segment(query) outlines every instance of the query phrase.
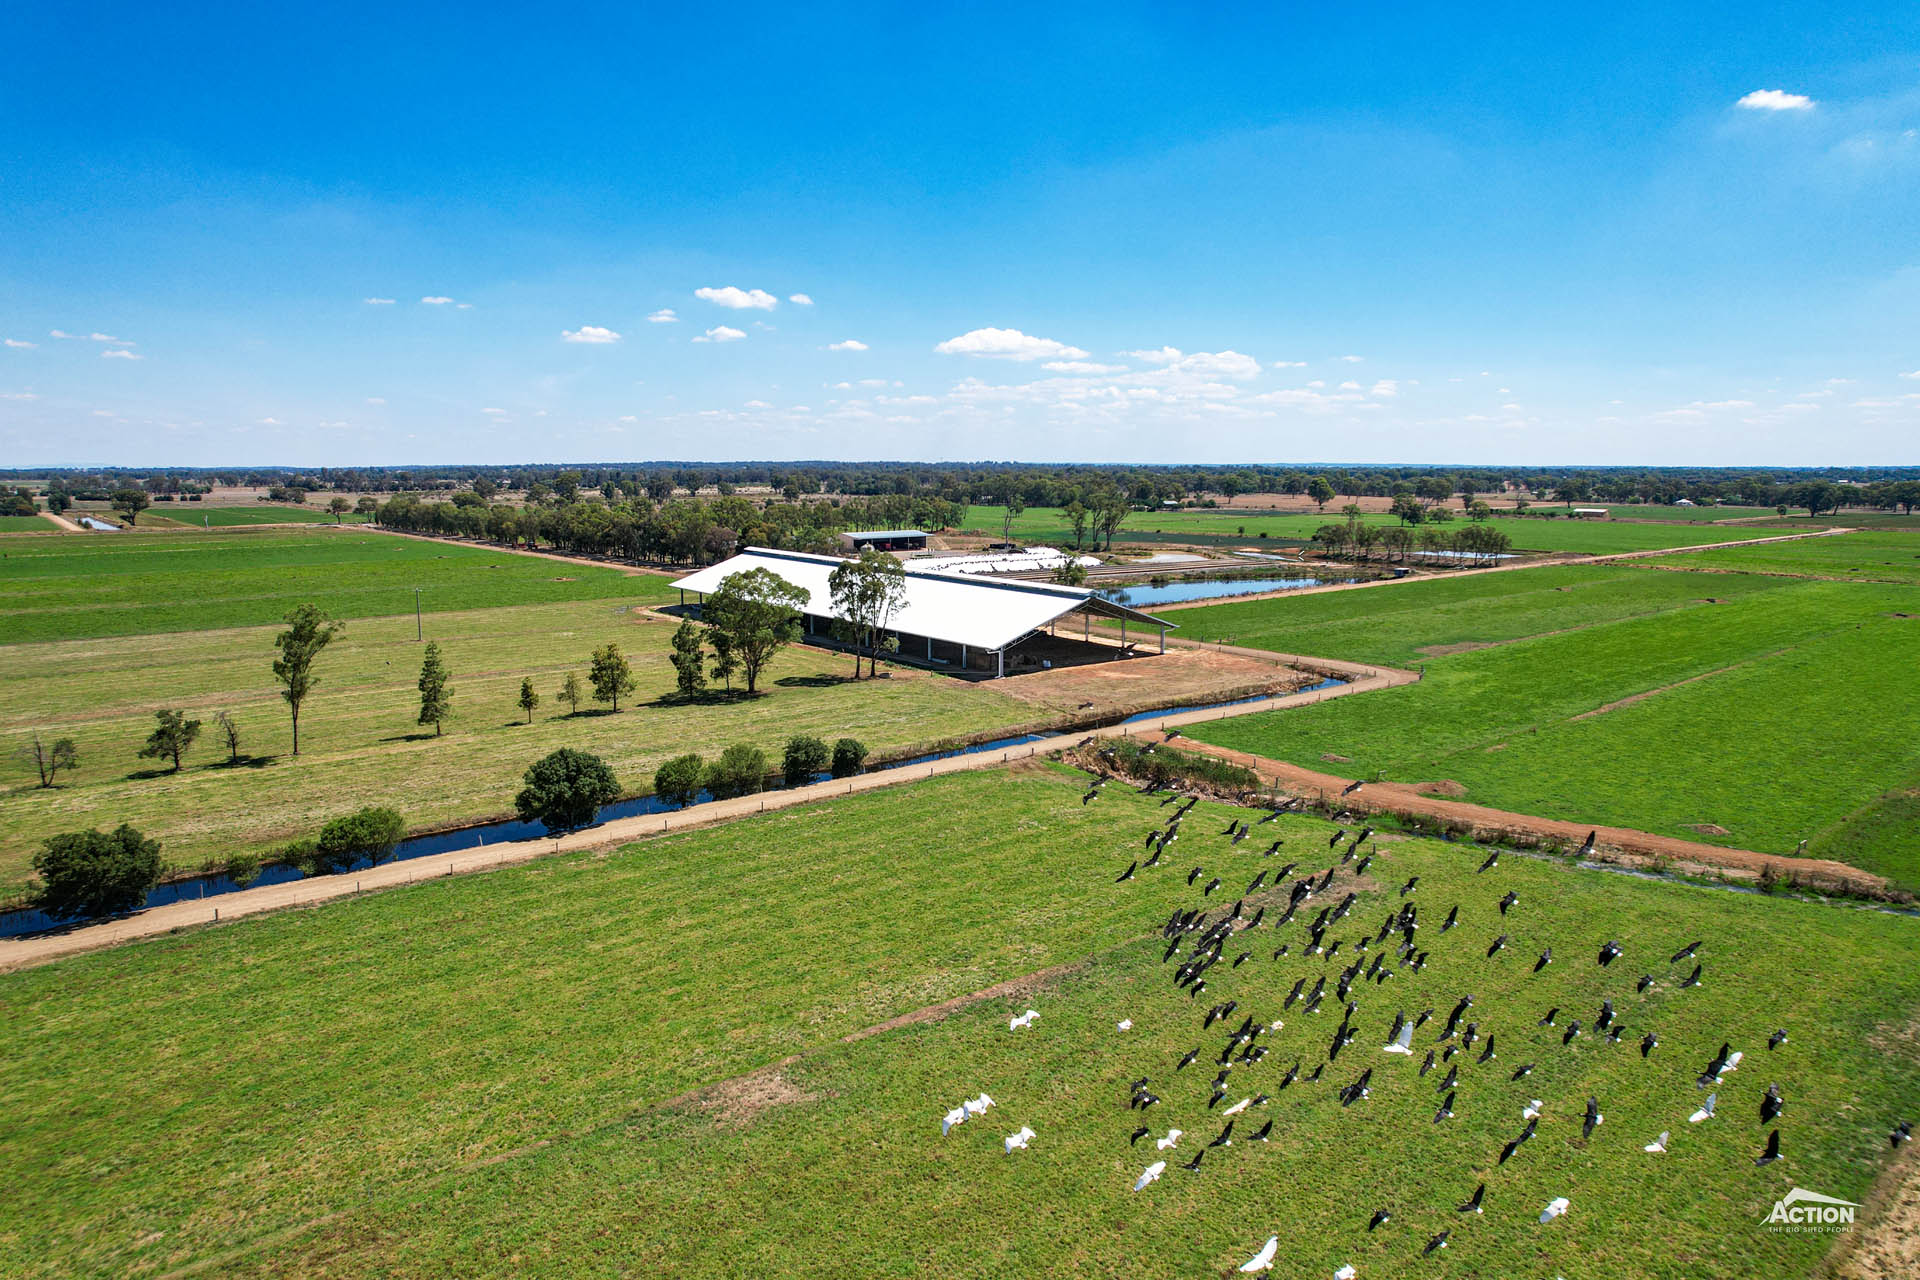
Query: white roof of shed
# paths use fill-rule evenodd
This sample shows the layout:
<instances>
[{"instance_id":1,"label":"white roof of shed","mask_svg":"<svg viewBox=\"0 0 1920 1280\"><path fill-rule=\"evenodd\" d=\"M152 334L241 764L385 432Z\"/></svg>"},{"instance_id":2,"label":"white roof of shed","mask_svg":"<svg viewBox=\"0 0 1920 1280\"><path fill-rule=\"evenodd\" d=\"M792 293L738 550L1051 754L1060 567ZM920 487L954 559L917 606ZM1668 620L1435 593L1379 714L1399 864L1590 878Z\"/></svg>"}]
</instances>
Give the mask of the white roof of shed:
<instances>
[{"instance_id":1,"label":"white roof of shed","mask_svg":"<svg viewBox=\"0 0 1920 1280\"><path fill-rule=\"evenodd\" d=\"M990 650L1001 649L1081 608L1095 615L1167 627L1175 626L1150 614L1102 599L1087 589L1026 582L1014 582L912 568L906 565L906 600L891 621L892 630ZM711 593L731 574L762 567L809 593L808 613L835 618L828 579L833 570L847 561L839 557L751 547L741 553L678 580L674 586L687 591Z\"/></svg>"}]
</instances>

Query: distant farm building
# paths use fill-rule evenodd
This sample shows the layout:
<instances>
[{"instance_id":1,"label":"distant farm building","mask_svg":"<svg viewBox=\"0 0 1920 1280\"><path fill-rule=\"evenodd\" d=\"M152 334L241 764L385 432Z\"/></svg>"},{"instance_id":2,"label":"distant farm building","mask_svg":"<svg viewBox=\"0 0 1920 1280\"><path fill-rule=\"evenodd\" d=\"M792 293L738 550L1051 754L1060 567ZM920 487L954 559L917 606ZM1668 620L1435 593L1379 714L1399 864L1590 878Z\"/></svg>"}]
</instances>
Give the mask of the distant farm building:
<instances>
[{"instance_id":1,"label":"distant farm building","mask_svg":"<svg viewBox=\"0 0 1920 1280\"><path fill-rule=\"evenodd\" d=\"M905 601L892 619L888 634L897 641L899 659L944 668L1001 675L1051 666L1133 656L1140 638L1128 629L1157 631L1157 650L1164 653L1166 631L1173 625L1151 614L1109 601L1086 589L925 570L906 564ZM833 607L829 577L844 558L754 547L676 581L683 604L711 593L731 574L763 568L806 592L809 599L802 615L803 632L809 639L831 639L840 616ZM1119 645L1092 637L1090 623L1094 617L1120 622ZM1081 636L1071 636L1073 615L1079 615Z\"/></svg>"},{"instance_id":2,"label":"distant farm building","mask_svg":"<svg viewBox=\"0 0 1920 1280\"><path fill-rule=\"evenodd\" d=\"M893 552L908 551L912 552L925 551L928 545L928 534L924 531L911 529L841 532L838 537L841 546L849 552L856 553L870 548L878 551Z\"/></svg>"},{"instance_id":3,"label":"distant farm building","mask_svg":"<svg viewBox=\"0 0 1920 1280\"><path fill-rule=\"evenodd\" d=\"M1575 507L1569 513L1572 518L1594 518L1605 519L1611 514L1609 508L1591 507Z\"/></svg>"}]
</instances>

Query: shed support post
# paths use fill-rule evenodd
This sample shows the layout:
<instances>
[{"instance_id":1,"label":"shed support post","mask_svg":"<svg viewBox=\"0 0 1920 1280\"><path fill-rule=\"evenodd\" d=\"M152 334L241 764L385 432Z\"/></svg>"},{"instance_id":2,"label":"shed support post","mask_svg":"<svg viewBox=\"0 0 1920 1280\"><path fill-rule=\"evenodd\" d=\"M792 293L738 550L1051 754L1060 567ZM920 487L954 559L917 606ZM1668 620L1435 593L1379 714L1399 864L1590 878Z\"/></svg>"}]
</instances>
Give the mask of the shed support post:
<instances>
[{"instance_id":1,"label":"shed support post","mask_svg":"<svg viewBox=\"0 0 1920 1280\"><path fill-rule=\"evenodd\" d=\"M1159 651L1162 655L1166 652L1166 628L1162 624L1159 629Z\"/></svg>"},{"instance_id":2,"label":"shed support post","mask_svg":"<svg viewBox=\"0 0 1920 1280\"><path fill-rule=\"evenodd\" d=\"M1126 644L1126 620L1123 616L1120 621L1121 623L1121 645L1123 652Z\"/></svg>"},{"instance_id":3,"label":"shed support post","mask_svg":"<svg viewBox=\"0 0 1920 1280\"><path fill-rule=\"evenodd\" d=\"M934 656L933 651L933 640L931 636L926 637L926 656L928 661L931 662Z\"/></svg>"},{"instance_id":4,"label":"shed support post","mask_svg":"<svg viewBox=\"0 0 1920 1280\"><path fill-rule=\"evenodd\" d=\"M964 643L960 645L960 667L963 671L967 669L968 663L968 658L967 647Z\"/></svg>"},{"instance_id":5,"label":"shed support post","mask_svg":"<svg viewBox=\"0 0 1920 1280\"><path fill-rule=\"evenodd\" d=\"M996 678L1004 678L1004 668L1005 650L996 650Z\"/></svg>"}]
</instances>

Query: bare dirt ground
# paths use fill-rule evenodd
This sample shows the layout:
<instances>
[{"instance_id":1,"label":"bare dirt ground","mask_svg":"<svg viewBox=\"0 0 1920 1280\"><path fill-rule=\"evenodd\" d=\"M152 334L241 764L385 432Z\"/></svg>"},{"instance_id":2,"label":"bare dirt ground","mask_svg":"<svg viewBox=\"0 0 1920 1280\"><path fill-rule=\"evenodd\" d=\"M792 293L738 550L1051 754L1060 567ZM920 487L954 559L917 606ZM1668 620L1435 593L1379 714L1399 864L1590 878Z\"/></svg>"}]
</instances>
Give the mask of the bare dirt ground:
<instances>
[{"instance_id":1,"label":"bare dirt ground","mask_svg":"<svg viewBox=\"0 0 1920 1280\"><path fill-rule=\"evenodd\" d=\"M1322 773L1282 761L1183 739L1182 745L1247 767L1288 793L1333 802L1355 812L1383 811L1414 814L1456 823L1475 836L1502 839L1520 836L1539 841L1557 841L1570 850L1582 844L1591 830L1596 836L1594 859L1635 867L1662 865L1690 874L1710 874L1739 880L1758 880L1767 874L1813 889L1880 898L1890 896L1887 880L1838 862L1782 856L1705 844L1631 829L1581 824L1498 810L1431 794L1445 788L1445 782L1409 784L1374 782L1346 795L1353 779Z\"/></svg>"},{"instance_id":2,"label":"bare dirt ground","mask_svg":"<svg viewBox=\"0 0 1920 1280\"><path fill-rule=\"evenodd\" d=\"M1060 710L1144 707L1174 701L1185 703L1221 701L1262 692L1290 691L1315 682L1315 677L1276 664L1235 654L1170 646L1168 653L1066 667L1009 677L993 682L993 688L1023 701Z\"/></svg>"},{"instance_id":3,"label":"bare dirt ground","mask_svg":"<svg viewBox=\"0 0 1920 1280\"><path fill-rule=\"evenodd\" d=\"M1920 1275L1920 1148L1909 1141L1881 1173L1859 1215L1859 1226L1842 1234L1816 1274L1826 1280L1907 1280ZM1912 1058L1920 1055L1920 1017L1901 1025L1884 1023L1866 1037L1868 1046L1876 1052Z\"/></svg>"}]
</instances>

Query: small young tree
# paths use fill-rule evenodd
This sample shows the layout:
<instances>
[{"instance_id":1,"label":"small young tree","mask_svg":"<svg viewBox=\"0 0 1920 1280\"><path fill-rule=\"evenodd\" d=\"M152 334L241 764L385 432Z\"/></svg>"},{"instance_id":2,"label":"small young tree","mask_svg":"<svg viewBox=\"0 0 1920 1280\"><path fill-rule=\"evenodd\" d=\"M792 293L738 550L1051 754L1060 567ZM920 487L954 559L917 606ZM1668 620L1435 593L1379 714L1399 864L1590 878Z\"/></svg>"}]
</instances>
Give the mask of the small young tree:
<instances>
[{"instance_id":1,"label":"small young tree","mask_svg":"<svg viewBox=\"0 0 1920 1280\"><path fill-rule=\"evenodd\" d=\"M423 663L417 686L421 700L417 723L421 725L432 724L438 737L442 731L442 722L451 715L450 673L443 662L437 642L428 642L423 657Z\"/></svg>"},{"instance_id":2,"label":"small young tree","mask_svg":"<svg viewBox=\"0 0 1920 1280\"><path fill-rule=\"evenodd\" d=\"M329 511L336 516L336 525L342 524L344 514L353 509L353 505L345 497L337 496L330 499L328 506Z\"/></svg>"},{"instance_id":3,"label":"small young tree","mask_svg":"<svg viewBox=\"0 0 1920 1280\"><path fill-rule=\"evenodd\" d=\"M531 678L523 678L518 697L518 706L526 715L528 725L533 723L534 713L541 701L540 697L536 691Z\"/></svg>"},{"instance_id":4,"label":"small young tree","mask_svg":"<svg viewBox=\"0 0 1920 1280\"><path fill-rule=\"evenodd\" d=\"M141 906L162 875L161 846L124 823L111 833L94 830L57 835L46 840L32 863L42 882L32 895L33 905L58 921L126 912Z\"/></svg>"},{"instance_id":5,"label":"small young tree","mask_svg":"<svg viewBox=\"0 0 1920 1280\"><path fill-rule=\"evenodd\" d=\"M576 673L569 671L562 686L555 696L557 700L570 706L569 715L577 714L579 706L585 695L583 687Z\"/></svg>"},{"instance_id":6,"label":"small young tree","mask_svg":"<svg viewBox=\"0 0 1920 1280\"><path fill-rule=\"evenodd\" d=\"M711 642L713 651L712 664L708 673L709 679L724 681L726 691L731 694L731 677L738 672L740 665L728 635L711 630L706 638Z\"/></svg>"},{"instance_id":7,"label":"small young tree","mask_svg":"<svg viewBox=\"0 0 1920 1280\"><path fill-rule=\"evenodd\" d=\"M590 662L589 681L592 686L594 700L611 704L612 711L618 713L620 696L633 690L635 686L629 662L616 644L609 643L594 651Z\"/></svg>"},{"instance_id":8,"label":"small young tree","mask_svg":"<svg viewBox=\"0 0 1920 1280\"><path fill-rule=\"evenodd\" d=\"M79 762L77 747L72 738L64 737L48 742L36 731L29 742L20 752L22 759L35 770L41 788L50 788L54 785L59 771L76 769Z\"/></svg>"},{"instance_id":9,"label":"small young tree","mask_svg":"<svg viewBox=\"0 0 1920 1280\"><path fill-rule=\"evenodd\" d=\"M313 663L332 638L344 628L344 624L332 620L314 604L302 604L286 615L287 628L274 639L281 656L272 663L273 673L282 686L282 696L289 706L292 720L292 754L297 757L299 753L298 731L300 711L305 699L318 684L318 678L312 674Z\"/></svg>"},{"instance_id":10,"label":"small young tree","mask_svg":"<svg viewBox=\"0 0 1920 1280\"><path fill-rule=\"evenodd\" d=\"M826 743L819 738L805 735L796 735L788 740L784 749L782 773L786 787L796 787L812 782L816 775L828 771L830 763L830 752Z\"/></svg>"},{"instance_id":11,"label":"small young tree","mask_svg":"<svg viewBox=\"0 0 1920 1280\"><path fill-rule=\"evenodd\" d=\"M761 790L768 770L767 756L760 748L740 743L726 749L708 769L705 778L706 789L718 800L756 793Z\"/></svg>"},{"instance_id":12,"label":"small young tree","mask_svg":"<svg viewBox=\"0 0 1920 1280\"><path fill-rule=\"evenodd\" d=\"M799 637L798 611L808 603L809 593L762 567L728 575L703 604L703 617L714 630L716 643L725 643L738 662L749 695L755 694L759 675L778 650Z\"/></svg>"},{"instance_id":13,"label":"small young tree","mask_svg":"<svg viewBox=\"0 0 1920 1280\"><path fill-rule=\"evenodd\" d=\"M369 806L349 815L329 821L323 826L313 847L312 870L318 874L336 874L348 870L364 856L374 866L391 854L405 836L405 824L401 814L390 808Z\"/></svg>"},{"instance_id":14,"label":"small young tree","mask_svg":"<svg viewBox=\"0 0 1920 1280\"><path fill-rule=\"evenodd\" d=\"M524 773L524 786L515 799L516 814L523 821L540 821L555 837L586 826L594 820L600 807L619 798L620 790L614 774L604 761L592 754L561 747L533 765Z\"/></svg>"},{"instance_id":15,"label":"small young tree","mask_svg":"<svg viewBox=\"0 0 1920 1280\"><path fill-rule=\"evenodd\" d=\"M1009 492L1006 498L1003 516L1003 542L1011 542L1011 524L1027 509L1024 500L1018 493Z\"/></svg>"},{"instance_id":16,"label":"small young tree","mask_svg":"<svg viewBox=\"0 0 1920 1280\"><path fill-rule=\"evenodd\" d=\"M850 737L841 737L834 745L830 768L833 778L842 778L856 775L862 771L869 750L863 743Z\"/></svg>"},{"instance_id":17,"label":"small young tree","mask_svg":"<svg viewBox=\"0 0 1920 1280\"><path fill-rule=\"evenodd\" d=\"M241 733L236 718L228 711L223 709L215 712L213 716L213 723L229 753L228 765L238 764L240 760Z\"/></svg>"},{"instance_id":18,"label":"small young tree","mask_svg":"<svg viewBox=\"0 0 1920 1280\"><path fill-rule=\"evenodd\" d=\"M676 691L681 698L690 700L699 698L706 691L706 675L704 663L704 641L701 629L690 618L682 621L672 637L670 661L676 672Z\"/></svg>"},{"instance_id":19,"label":"small young tree","mask_svg":"<svg viewBox=\"0 0 1920 1280\"><path fill-rule=\"evenodd\" d=\"M706 770L702 757L694 752L670 759L657 769L654 778L654 793L663 802L683 808L695 802L702 787Z\"/></svg>"},{"instance_id":20,"label":"small young tree","mask_svg":"<svg viewBox=\"0 0 1920 1280\"><path fill-rule=\"evenodd\" d=\"M170 759L175 773L180 770L183 755L198 737L202 721L186 719L183 712L175 709L156 710L157 725L137 754L141 758Z\"/></svg>"}]
</instances>

